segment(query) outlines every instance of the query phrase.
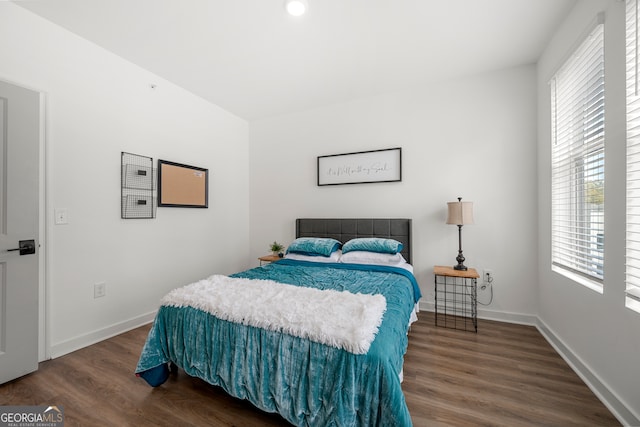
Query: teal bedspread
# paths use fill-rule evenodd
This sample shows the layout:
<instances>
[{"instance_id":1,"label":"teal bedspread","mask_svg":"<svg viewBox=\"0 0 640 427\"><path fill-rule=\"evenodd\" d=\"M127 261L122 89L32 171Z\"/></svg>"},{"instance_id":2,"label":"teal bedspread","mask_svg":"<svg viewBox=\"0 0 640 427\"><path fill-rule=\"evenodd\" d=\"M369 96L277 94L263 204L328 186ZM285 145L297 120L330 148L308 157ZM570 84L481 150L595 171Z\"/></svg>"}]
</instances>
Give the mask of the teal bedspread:
<instances>
[{"instance_id":1,"label":"teal bedspread","mask_svg":"<svg viewBox=\"0 0 640 427\"><path fill-rule=\"evenodd\" d=\"M232 275L236 277L273 280L294 285L326 289L347 290L353 293L383 294L388 302L381 326L367 354L359 355L301 338L222 320L194 308L161 306L146 341L135 372L153 386L161 385L168 377L168 363L174 363L189 374L221 387L232 396L249 401L264 411L278 413L291 423L300 426L411 426L412 422L405 401L399 376L407 346L407 327L414 304L420 297L420 290L412 274L399 268L340 264L326 264L284 260Z\"/></svg>"}]
</instances>

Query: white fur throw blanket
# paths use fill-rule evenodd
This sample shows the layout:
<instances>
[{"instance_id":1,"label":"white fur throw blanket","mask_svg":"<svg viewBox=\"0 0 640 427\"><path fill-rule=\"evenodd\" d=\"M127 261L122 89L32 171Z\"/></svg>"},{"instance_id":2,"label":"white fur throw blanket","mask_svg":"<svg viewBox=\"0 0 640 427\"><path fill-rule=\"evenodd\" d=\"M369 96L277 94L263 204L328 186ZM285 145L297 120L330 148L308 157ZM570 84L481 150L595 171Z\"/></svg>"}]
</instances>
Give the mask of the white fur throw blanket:
<instances>
[{"instance_id":1,"label":"white fur throw blanket","mask_svg":"<svg viewBox=\"0 0 640 427\"><path fill-rule=\"evenodd\" d=\"M353 294L347 291L321 290L284 284L268 280L235 278L219 275L214 275L208 278L171 291L161 301L162 305L178 307L189 306L209 313L221 319L242 324L285 333L342 349L357 354L366 354L376 335L386 308L386 298L382 295Z\"/></svg>"}]
</instances>

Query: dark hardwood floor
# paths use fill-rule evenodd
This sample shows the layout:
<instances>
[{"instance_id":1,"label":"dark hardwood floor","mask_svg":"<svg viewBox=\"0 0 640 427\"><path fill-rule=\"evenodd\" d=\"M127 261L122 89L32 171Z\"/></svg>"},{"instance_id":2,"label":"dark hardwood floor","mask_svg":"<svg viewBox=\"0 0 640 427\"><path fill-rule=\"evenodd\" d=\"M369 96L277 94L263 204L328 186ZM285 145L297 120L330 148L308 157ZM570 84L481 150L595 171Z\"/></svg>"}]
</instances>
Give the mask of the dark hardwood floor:
<instances>
[{"instance_id":1,"label":"dark hardwood floor","mask_svg":"<svg viewBox=\"0 0 640 427\"><path fill-rule=\"evenodd\" d=\"M432 313L422 312L411 330L409 348L406 356L403 388L415 426L612 426L620 424L545 340L534 327L479 320L479 334L435 327ZM288 424L279 416L262 412L246 402L229 397L222 390L179 372L157 389L132 375L149 328L145 326L59 358L41 363L37 372L0 386L0 405L63 405L66 426L280 426Z\"/></svg>"},{"instance_id":2,"label":"dark hardwood floor","mask_svg":"<svg viewBox=\"0 0 640 427\"><path fill-rule=\"evenodd\" d=\"M405 374L403 386L414 426L613 426L621 425L538 331L535 327L483 320L478 320L478 333L435 327L432 313L421 312L419 321L413 325L410 334L409 346L405 359Z\"/></svg>"}]
</instances>

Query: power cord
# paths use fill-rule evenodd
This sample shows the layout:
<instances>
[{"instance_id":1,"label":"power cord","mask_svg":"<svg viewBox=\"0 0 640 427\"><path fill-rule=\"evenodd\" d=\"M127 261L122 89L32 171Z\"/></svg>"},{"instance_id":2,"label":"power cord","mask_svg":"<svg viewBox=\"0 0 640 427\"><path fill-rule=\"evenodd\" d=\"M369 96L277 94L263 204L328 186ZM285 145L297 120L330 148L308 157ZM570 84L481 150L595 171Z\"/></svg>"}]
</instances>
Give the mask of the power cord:
<instances>
[{"instance_id":1,"label":"power cord","mask_svg":"<svg viewBox=\"0 0 640 427\"><path fill-rule=\"evenodd\" d=\"M493 277L489 276L488 276L480 286L480 290L483 291L487 289L488 286L490 290L490 298L489 302L485 303L481 302L478 298L477 301L478 303L484 306L487 306L491 304L493 300L493 289L492 285L493 281Z\"/></svg>"}]
</instances>

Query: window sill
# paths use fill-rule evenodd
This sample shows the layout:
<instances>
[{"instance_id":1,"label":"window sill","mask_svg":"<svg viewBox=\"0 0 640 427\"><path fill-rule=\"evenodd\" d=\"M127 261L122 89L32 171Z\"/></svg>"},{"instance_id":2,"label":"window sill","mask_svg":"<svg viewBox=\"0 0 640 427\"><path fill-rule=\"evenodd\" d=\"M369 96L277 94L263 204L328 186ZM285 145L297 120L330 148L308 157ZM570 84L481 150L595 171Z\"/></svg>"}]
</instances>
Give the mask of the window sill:
<instances>
[{"instance_id":1,"label":"window sill","mask_svg":"<svg viewBox=\"0 0 640 427\"><path fill-rule=\"evenodd\" d=\"M637 300L633 298L627 296L625 299L625 307L635 312L640 313L640 301Z\"/></svg>"},{"instance_id":2,"label":"window sill","mask_svg":"<svg viewBox=\"0 0 640 427\"><path fill-rule=\"evenodd\" d=\"M640 314L640 288L633 286L628 285L626 292L625 301L625 306L629 309L634 311Z\"/></svg>"},{"instance_id":3,"label":"window sill","mask_svg":"<svg viewBox=\"0 0 640 427\"><path fill-rule=\"evenodd\" d=\"M590 280L580 275L554 265L552 265L552 271L553 271L559 274L600 294L603 294L603 287L602 283Z\"/></svg>"}]
</instances>

